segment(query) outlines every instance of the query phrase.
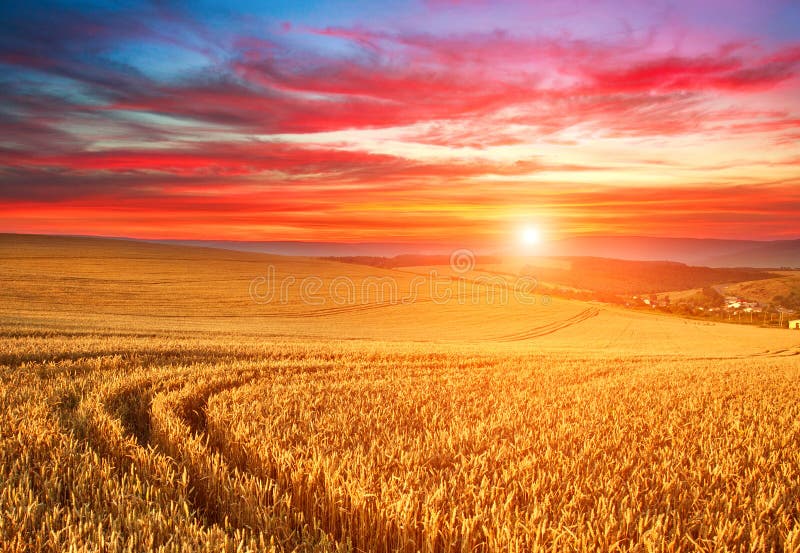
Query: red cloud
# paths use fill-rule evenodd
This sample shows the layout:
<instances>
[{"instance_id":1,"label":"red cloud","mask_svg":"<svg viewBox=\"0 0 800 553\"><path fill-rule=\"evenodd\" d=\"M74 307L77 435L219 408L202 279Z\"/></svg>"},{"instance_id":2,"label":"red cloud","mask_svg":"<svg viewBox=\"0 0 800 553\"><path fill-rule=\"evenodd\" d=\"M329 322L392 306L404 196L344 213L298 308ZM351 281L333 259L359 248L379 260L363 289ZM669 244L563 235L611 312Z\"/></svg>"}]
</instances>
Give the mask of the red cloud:
<instances>
[{"instance_id":1,"label":"red cloud","mask_svg":"<svg viewBox=\"0 0 800 553\"><path fill-rule=\"evenodd\" d=\"M355 28L313 30L317 33L352 41L362 53L353 57L327 57L316 53L289 59L279 53L274 44L251 43L226 69L232 74L217 81L155 87L153 94L130 94L123 100L108 105L107 111L130 110L171 115L221 124L255 133L298 133L398 126L430 121L469 121L492 116L495 129L486 129L491 137L501 126L515 121L541 127L546 133L572 126L575 121L613 131L617 121L625 121L623 133L643 134L672 134L696 130L702 123L715 123L715 113L703 107L683 116L689 105L721 93L759 92L796 78L800 59L796 45L759 57L744 44L724 45L714 51L693 56L654 56L636 49L637 44L593 44L582 41L513 38L504 33L437 38L424 35L392 35ZM453 145L476 145L473 137L453 135ZM429 142L442 143L431 135Z\"/></svg>"},{"instance_id":2,"label":"red cloud","mask_svg":"<svg viewBox=\"0 0 800 553\"><path fill-rule=\"evenodd\" d=\"M65 169L76 171L101 171L124 172L158 171L178 175L204 174L227 175L244 175L267 171L282 171L294 173L313 173L340 172L388 162L397 162L397 157L339 150L296 147L273 143L259 143L244 145L203 143L200 147L168 150L120 150L96 152L77 152L66 155L43 155L29 154L22 156L14 152L0 153L0 158L6 166L25 167L45 167Z\"/></svg>"},{"instance_id":3,"label":"red cloud","mask_svg":"<svg viewBox=\"0 0 800 553\"><path fill-rule=\"evenodd\" d=\"M700 92L713 90L746 91L769 88L796 76L800 58L795 48L790 48L767 58L748 63L738 58L707 55L693 58L679 57L670 57L646 61L621 70L607 70L591 73L592 83L588 90L605 91L612 93L623 93L657 91L695 91Z\"/></svg>"}]
</instances>

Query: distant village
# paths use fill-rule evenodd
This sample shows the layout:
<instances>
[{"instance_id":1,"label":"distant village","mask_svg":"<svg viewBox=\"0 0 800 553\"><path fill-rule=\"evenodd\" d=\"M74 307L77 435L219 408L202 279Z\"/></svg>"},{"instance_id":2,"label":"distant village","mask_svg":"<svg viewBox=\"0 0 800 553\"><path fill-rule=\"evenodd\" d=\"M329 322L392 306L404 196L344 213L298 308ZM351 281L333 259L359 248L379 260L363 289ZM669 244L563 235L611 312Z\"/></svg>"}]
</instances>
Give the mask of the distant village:
<instances>
[{"instance_id":1,"label":"distant village","mask_svg":"<svg viewBox=\"0 0 800 553\"><path fill-rule=\"evenodd\" d=\"M797 310L781 305L776 302L764 303L732 295L724 295L715 287L709 287L692 296L672 300L669 294L633 295L625 304L630 307L647 308L684 315L764 326L780 327L800 330L800 314Z\"/></svg>"}]
</instances>

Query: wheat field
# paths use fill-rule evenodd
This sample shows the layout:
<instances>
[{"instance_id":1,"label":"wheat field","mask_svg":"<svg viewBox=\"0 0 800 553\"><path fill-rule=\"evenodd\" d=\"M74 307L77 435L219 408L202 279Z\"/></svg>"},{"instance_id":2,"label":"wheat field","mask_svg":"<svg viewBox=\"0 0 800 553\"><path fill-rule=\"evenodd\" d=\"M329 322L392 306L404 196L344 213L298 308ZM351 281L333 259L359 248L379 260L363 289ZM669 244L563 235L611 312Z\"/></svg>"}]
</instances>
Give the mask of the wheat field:
<instances>
[{"instance_id":1,"label":"wheat field","mask_svg":"<svg viewBox=\"0 0 800 553\"><path fill-rule=\"evenodd\" d=\"M282 276L316 275L325 284L344 274L358 282L379 275L396 279L404 290L414 274L323 261L104 240L2 236L0 250L0 550L13 551L800 551L800 332L691 321L554 298L536 303L434 302L424 291L408 302L305 303L295 294L279 305L254 302L247 289L269 264Z\"/></svg>"}]
</instances>

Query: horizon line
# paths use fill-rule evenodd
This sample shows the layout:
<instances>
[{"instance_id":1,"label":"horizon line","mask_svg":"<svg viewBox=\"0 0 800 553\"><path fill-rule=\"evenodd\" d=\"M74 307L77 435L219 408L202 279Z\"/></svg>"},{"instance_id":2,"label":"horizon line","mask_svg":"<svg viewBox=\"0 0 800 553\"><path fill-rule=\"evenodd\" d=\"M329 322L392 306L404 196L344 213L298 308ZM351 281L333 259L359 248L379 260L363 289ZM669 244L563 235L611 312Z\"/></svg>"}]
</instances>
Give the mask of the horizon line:
<instances>
[{"instance_id":1,"label":"horizon line","mask_svg":"<svg viewBox=\"0 0 800 553\"><path fill-rule=\"evenodd\" d=\"M35 236L47 236L71 238L90 238L153 242L207 242L275 244L362 245L403 245L454 246L449 242L419 241L380 241L314 240L310 241L302 240L256 239L252 240L240 239L212 238L184 238L164 237L154 238L114 235L35 232L0 231L0 235ZM732 238L677 236L669 236L610 234L582 234L562 238L548 239L542 239L542 243L554 243L577 239L628 239L661 240L708 241L729 242L750 242L767 243L800 241L800 234L793 238Z\"/></svg>"}]
</instances>

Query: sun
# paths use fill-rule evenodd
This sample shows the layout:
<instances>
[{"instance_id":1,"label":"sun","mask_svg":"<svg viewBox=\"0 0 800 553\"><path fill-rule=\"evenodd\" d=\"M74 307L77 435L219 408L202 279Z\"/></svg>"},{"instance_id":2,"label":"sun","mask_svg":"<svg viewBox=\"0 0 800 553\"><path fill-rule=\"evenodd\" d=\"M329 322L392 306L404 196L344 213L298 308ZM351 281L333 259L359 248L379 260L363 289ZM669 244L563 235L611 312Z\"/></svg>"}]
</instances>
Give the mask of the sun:
<instances>
[{"instance_id":1,"label":"sun","mask_svg":"<svg viewBox=\"0 0 800 553\"><path fill-rule=\"evenodd\" d=\"M520 237L523 244L529 246L538 244L541 240L541 235L540 231L537 227L533 226L526 226L521 230Z\"/></svg>"}]
</instances>

